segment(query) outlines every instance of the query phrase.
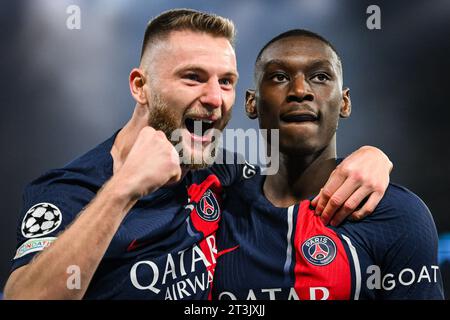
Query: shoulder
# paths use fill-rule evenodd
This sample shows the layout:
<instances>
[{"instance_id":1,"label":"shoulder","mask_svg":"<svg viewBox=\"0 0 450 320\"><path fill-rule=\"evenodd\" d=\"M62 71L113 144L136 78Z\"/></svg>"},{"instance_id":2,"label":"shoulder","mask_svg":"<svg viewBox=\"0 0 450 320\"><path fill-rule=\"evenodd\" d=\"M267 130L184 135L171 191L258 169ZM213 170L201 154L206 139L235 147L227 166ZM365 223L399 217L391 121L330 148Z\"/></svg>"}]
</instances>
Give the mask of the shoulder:
<instances>
[{"instance_id":1,"label":"shoulder","mask_svg":"<svg viewBox=\"0 0 450 320\"><path fill-rule=\"evenodd\" d=\"M43 201L46 199L55 201L60 200L64 200L70 197L72 194L81 197L85 193L94 193L100 188L91 182L88 176L87 176L82 173L72 171L64 168L53 169L45 173L25 186L23 195L24 197L25 204L33 204L34 202Z\"/></svg>"},{"instance_id":2,"label":"shoulder","mask_svg":"<svg viewBox=\"0 0 450 320\"><path fill-rule=\"evenodd\" d=\"M412 255L419 255L424 250L428 250L429 254L423 254L418 260L428 259L434 261L437 249L438 236L435 224L430 211L424 202L415 194L406 188L395 184L390 184L383 198L373 213L364 219L358 222L352 222L346 221L342 226L342 230L358 241L363 246L368 248L377 259L377 261L384 261L385 257L389 257L389 261L409 260Z\"/></svg>"},{"instance_id":3,"label":"shoulder","mask_svg":"<svg viewBox=\"0 0 450 320\"><path fill-rule=\"evenodd\" d=\"M39 202L64 202L72 197L79 200L92 197L111 175L112 171L112 159L109 152L112 142L110 138L84 154L62 167L50 170L46 172L29 183L24 189L24 206L31 206Z\"/></svg>"},{"instance_id":4,"label":"shoulder","mask_svg":"<svg viewBox=\"0 0 450 320\"><path fill-rule=\"evenodd\" d=\"M228 204L232 203L236 206L240 206L244 204L244 203L252 206L258 204L258 208L260 205L264 206L268 203L262 191L262 188L265 177L259 166L255 165L245 162L240 169L239 175L239 179L232 185L227 189L227 197L229 200Z\"/></svg>"},{"instance_id":5,"label":"shoulder","mask_svg":"<svg viewBox=\"0 0 450 320\"><path fill-rule=\"evenodd\" d=\"M231 152L225 149L220 149L215 161L214 164L205 170L206 172L215 174L219 179L223 186L228 187L232 186L238 183L244 179L248 178L254 175L258 169L257 166L251 165L246 161L245 157L240 154L235 152Z\"/></svg>"},{"instance_id":6,"label":"shoulder","mask_svg":"<svg viewBox=\"0 0 450 320\"><path fill-rule=\"evenodd\" d=\"M426 207L423 201L413 192L405 187L398 184L390 183L386 191L385 195L379 205L388 205L399 206L397 205L406 206L410 205L415 206Z\"/></svg>"},{"instance_id":7,"label":"shoulder","mask_svg":"<svg viewBox=\"0 0 450 320\"><path fill-rule=\"evenodd\" d=\"M422 225L432 223L432 216L429 209L422 199L410 190L400 185L390 183L382 199L373 214L374 217L378 218L392 220L390 219L404 220L407 225L417 224Z\"/></svg>"},{"instance_id":8,"label":"shoulder","mask_svg":"<svg viewBox=\"0 0 450 320\"><path fill-rule=\"evenodd\" d=\"M437 244L437 230L431 212L423 201L413 192L402 186L394 184L390 184L387 189L384 196L372 214L358 222L352 222L347 220L342 226L342 230L361 239L365 239L362 243L366 243L369 247L380 248L380 252L384 252L386 248L396 244L401 244L405 245L407 242L414 246L419 242L435 245Z\"/></svg>"}]
</instances>

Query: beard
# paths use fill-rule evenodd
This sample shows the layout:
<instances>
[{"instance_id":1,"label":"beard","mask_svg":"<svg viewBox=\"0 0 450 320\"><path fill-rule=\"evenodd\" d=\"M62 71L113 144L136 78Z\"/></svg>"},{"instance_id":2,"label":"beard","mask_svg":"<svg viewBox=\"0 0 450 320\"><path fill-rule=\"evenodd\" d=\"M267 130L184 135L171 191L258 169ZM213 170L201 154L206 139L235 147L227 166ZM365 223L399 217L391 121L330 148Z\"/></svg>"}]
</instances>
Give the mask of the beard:
<instances>
[{"instance_id":1,"label":"beard","mask_svg":"<svg viewBox=\"0 0 450 320\"><path fill-rule=\"evenodd\" d=\"M196 170L203 169L210 166L214 161L218 152L216 152L216 142L212 142L206 147L193 146L196 148L196 152L201 152L201 155L196 156L189 147L185 147L191 145L191 141L182 142L184 136L175 133L182 129L182 125L180 117L170 108L168 104L154 89L149 106L149 119L148 124L156 130L160 130L165 134L167 138L178 151L180 158L180 165L184 168L191 170ZM225 125L227 124L231 116L231 112L225 119Z\"/></svg>"},{"instance_id":2,"label":"beard","mask_svg":"<svg viewBox=\"0 0 450 320\"><path fill-rule=\"evenodd\" d=\"M177 129L181 128L181 124L177 119L177 115L169 108L168 104L164 101L160 95L155 93L156 94L152 94L152 98L149 107L149 119L148 124L156 130L159 130L163 132L171 143L174 144L171 138L172 132Z\"/></svg>"}]
</instances>

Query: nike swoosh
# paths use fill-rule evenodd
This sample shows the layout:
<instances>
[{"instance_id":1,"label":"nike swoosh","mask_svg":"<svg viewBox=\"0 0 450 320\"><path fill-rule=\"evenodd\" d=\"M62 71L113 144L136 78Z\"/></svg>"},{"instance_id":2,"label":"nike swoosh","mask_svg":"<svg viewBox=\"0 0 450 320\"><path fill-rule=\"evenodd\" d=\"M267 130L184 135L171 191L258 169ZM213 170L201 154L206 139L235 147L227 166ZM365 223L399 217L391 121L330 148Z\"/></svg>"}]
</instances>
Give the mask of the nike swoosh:
<instances>
[{"instance_id":1,"label":"nike swoosh","mask_svg":"<svg viewBox=\"0 0 450 320\"><path fill-rule=\"evenodd\" d=\"M137 239L134 239L129 245L127 248L127 252L135 251L136 250L150 243L150 241L138 242Z\"/></svg>"},{"instance_id":2,"label":"nike swoosh","mask_svg":"<svg viewBox=\"0 0 450 320\"><path fill-rule=\"evenodd\" d=\"M235 250L240 246L238 245L235 246L227 249L222 250L218 252L217 257L218 258L224 254L231 252Z\"/></svg>"}]
</instances>

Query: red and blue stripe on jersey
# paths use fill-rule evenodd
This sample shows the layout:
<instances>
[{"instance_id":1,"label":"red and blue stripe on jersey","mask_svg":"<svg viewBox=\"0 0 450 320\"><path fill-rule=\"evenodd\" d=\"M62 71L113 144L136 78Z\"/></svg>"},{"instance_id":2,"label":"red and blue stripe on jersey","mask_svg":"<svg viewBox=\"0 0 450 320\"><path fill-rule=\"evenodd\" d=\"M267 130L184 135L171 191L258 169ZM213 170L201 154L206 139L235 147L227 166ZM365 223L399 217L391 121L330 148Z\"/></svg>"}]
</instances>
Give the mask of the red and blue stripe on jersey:
<instances>
[{"instance_id":1,"label":"red and blue stripe on jersey","mask_svg":"<svg viewBox=\"0 0 450 320\"><path fill-rule=\"evenodd\" d=\"M295 254L295 265L294 269L295 277L295 290L300 300L308 300L313 298L319 300L325 299L336 300L343 300L350 299L351 291L351 275L349 258L345 249L345 245L337 234L331 229L326 227L310 207L309 199L299 203L298 209L294 240Z\"/></svg>"}]
</instances>

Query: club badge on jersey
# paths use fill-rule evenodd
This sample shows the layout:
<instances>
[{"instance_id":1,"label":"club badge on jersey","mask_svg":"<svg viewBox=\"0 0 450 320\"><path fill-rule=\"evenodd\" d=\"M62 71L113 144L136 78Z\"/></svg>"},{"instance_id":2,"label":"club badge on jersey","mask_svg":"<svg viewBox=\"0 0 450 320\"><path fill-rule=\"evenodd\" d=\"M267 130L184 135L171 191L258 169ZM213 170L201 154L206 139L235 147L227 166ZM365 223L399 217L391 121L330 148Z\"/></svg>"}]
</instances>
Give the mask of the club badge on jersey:
<instances>
[{"instance_id":1,"label":"club badge on jersey","mask_svg":"<svg viewBox=\"0 0 450 320\"><path fill-rule=\"evenodd\" d=\"M336 255L336 245L333 240L328 237L324 235L317 235L319 236L314 236L303 242L301 249L303 255L308 262L314 265L319 266L323 266L327 265L333 261Z\"/></svg>"}]
</instances>

